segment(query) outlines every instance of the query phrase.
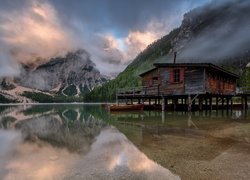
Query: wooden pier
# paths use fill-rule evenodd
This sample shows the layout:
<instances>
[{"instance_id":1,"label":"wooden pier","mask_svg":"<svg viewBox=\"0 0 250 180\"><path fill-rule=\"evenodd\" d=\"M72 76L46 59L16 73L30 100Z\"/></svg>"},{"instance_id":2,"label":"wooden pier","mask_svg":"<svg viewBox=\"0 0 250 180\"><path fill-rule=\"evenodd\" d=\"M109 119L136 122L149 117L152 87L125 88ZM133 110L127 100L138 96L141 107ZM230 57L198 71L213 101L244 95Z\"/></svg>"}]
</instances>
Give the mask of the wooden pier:
<instances>
[{"instance_id":1,"label":"wooden pier","mask_svg":"<svg viewBox=\"0 0 250 180\"><path fill-rule=\"evenodd\" d=\"M225 95L221 94L202 93L196 94L177 94L161 95L159 91L156 95L146 93L151 90L147 87L136 87L138 88L124 89L119 89L117 93L117 103L134 104L144 104L146 109L157 109L165 111L169 110L180 111L206 110L229 110L236 109L247 110L250 93L246 92ZM156 87L151 87L154 88Z\"/></svg>"}]
</instances>

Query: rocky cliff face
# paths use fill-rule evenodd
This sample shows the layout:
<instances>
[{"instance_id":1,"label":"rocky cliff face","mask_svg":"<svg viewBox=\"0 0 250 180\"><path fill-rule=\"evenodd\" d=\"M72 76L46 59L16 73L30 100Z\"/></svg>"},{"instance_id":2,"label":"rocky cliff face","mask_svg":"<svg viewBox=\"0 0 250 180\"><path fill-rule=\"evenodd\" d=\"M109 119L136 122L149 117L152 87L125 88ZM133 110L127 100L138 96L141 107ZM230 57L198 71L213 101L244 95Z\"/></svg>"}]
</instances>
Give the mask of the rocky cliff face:
<instances>
[{"instance_id":1,"label":"rocky cliff face","mask_svg":"<svg viewBox=\"0 0 250 180\"><path fill-rule=\"evenodd\" d=\"M101 75L99 71L95 68L95 64L91 61L87 52L83 50L77 50L79 51L69 53L64 57L59 57L51 59L48 63L40 65L36 69L32 70L24 66L20 77L15 79L15 83L18 85L42 91L61 93L63 95L77 95L91 91L93 88L102 84L108 80L105 76Z\"/></svg>"},{"instance_id":2,"label":"rocky cliff face","mask_svg":"<svg viewBox=\"0 0 250 180\"><path fill-rule=\"evenodd\" d=\"M234 1L234 0L224 1L218 2L214 1L208 5L197 8L184 15L184 18L179 33L171 42L173 48L171 52L176 51L178 52L179 61L192 62L211 62L216 64L235 63L239 66L244 67L250 60L250 39L249 35L250 29L249 23L250 11L250 2L243 0Z\"/></svg>"},{"instance_id":3,"label":"rocky cliff face","mask_svg":"<svg viewBox=\"0 0 250 180\"><path fill-rule=\"evenodd\" d=\"M94 63L90 59L89 54L84 50L79 50L74 52L70 52L63 57L59 57L53 58L48 62L44 64L40 65L34 69L26 65L23 65L21 71L21 75L16 78L4 78L0 79L0 94L5 97L12 100L16 100L19 102L32 102L32 101L21 96L24 91L42 93L49 95L57 94L65 96L77 96L82 95L92 90L94 87L99 86L108 81L108 78L100 73L96 68Z\"/></svg>"}]
</instances>

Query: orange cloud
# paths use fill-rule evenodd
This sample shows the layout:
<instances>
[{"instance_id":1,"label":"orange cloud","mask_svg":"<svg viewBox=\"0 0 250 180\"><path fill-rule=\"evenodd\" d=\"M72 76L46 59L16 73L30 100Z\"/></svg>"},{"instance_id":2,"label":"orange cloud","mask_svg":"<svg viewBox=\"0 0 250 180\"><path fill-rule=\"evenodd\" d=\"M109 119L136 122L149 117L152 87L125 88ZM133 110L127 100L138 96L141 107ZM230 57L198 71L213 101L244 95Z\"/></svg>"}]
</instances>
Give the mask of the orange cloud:
<instances>
[{"instance_id":1,"label":"orange cloud","mask_svg":"<svg viewBox=\"0 0 250 180\"><path fill-rule=\"evenodd\" d=\"M47 58L69 50L74 46L71 38L64 27L60 24L60 20L58 19L58 15L54 8L46 1L31 0L31 5L24 10L26 11L18 12L14 11L4 15L2 13L1 16L5 16L6 21L0 25L0 31L6 34L2 39L3 43L8 46L12 56L17 60L21 62L27 62L32 60L36 57L40 57Z\"/></svg>"},{"instance_id":2,"label":"orange cloud","mask_svg":"<svg viewBox=\"0 0 250 180\"><path fill-rule=\"evenodd\" d=\"M133 59L137 54L143 50L150 44L158 38L157 34L155 32L147 31L143 32L137 31L133 31L135 32L130 32L126 39L125 38L125 43L127 47L127 51L126 55L127 59Z\"/></svg>"}]
</instances>

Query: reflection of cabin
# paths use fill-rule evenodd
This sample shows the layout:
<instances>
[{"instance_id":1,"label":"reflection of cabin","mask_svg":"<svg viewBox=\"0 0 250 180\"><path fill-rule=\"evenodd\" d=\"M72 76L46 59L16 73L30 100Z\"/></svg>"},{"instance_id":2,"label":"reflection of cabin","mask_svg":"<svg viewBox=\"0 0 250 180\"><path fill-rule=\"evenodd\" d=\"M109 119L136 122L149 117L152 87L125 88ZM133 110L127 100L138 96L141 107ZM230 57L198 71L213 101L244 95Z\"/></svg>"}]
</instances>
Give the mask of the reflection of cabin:
<instances>
[{"instance_id":1,"label":"reflection of cabin","mask_svg":"<svg viewBox=\"0 0 250 180\"><path fill-rule=\"evenodd\" d=\"M205 93L218 94L225 94L223 95L234 94L236 91L236 81L238 78L238 76L219 67L212 64L206 63L158 63L154 64L155 68L141 74L142 81L142 85L145 87L144 92L148 95L167 95L174 94L172 95L191 94L201 94Z\"/></svg>"}]
</instances>

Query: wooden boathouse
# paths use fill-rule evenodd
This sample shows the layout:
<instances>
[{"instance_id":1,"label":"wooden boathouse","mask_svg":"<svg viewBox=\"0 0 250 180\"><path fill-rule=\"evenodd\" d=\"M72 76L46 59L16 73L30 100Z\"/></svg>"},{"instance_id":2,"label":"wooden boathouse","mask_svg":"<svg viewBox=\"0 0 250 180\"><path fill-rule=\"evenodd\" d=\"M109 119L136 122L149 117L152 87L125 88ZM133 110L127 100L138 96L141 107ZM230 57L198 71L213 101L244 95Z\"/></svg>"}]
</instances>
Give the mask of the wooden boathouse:
<instances>
[{"instance_id":1,"label":"wooden boathouse","mask_svg":"<svg viewBox=\"0 0 250 180\"><path fill-rule=\"evenodd\" d=\"M149 105L160 105L162 110L188 110L195 109L199 110L210 109L228 109L232 108L233 104L232 98L239 95L244 109L247 108L247 99L248 95L245 95L237 91L237 81L239 76L211 63L155 63L154 68L141 74L140 75L142 82L142 86L140 87L120 89L117 92L117 98L118 102L122 100L133 105L134 101L135 101Z\"/></svg>"}]
</instances>

